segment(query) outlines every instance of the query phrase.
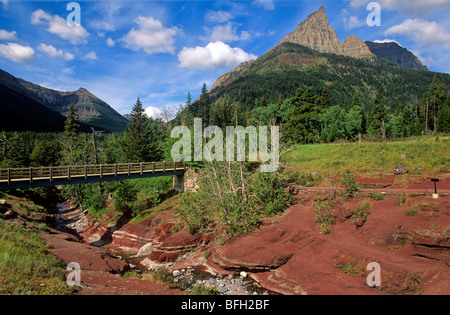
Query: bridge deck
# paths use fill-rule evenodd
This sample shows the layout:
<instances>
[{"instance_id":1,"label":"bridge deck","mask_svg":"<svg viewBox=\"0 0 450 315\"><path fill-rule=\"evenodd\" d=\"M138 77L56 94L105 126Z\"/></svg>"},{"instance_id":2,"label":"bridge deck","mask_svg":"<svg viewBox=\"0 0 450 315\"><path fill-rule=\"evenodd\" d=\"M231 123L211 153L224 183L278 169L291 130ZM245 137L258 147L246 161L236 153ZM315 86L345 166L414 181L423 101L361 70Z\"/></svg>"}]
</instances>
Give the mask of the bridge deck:
<instances>
[{"instance_id":1,"label":"bridge deck","mask_svg":"<svg viewBox=\"0 0 450 315\"><path fill-rule=\"evenodd\" d=\"M186 166L184 162L171 162L151 162L90 165L57 166L43 167L13 168L0 169L0 190L45 186L82 183L111 180L121 180L129 178L140 178L158 176L162 176L179 175L184 173Z\"/></svg>"}]
</instances>

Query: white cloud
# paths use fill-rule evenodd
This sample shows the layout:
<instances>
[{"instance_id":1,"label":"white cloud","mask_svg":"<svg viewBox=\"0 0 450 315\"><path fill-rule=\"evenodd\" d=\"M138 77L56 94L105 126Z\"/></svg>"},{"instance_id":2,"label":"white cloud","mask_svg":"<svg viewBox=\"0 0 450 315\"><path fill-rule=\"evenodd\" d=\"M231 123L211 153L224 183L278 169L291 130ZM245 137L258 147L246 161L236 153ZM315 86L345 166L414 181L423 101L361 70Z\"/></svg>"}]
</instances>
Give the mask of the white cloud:
<instances>
[{"instance_id":1,"label":"white cloud","mask_svg":"<svg viewBox=\"0 0 450 315\"><path fill-rule=\"evenodd\" d=\"M0 40L10 40L15 39L16 31L13 31L9 32L5 30L0 30Z\"/></svg>"},{"instance_id":2,"label":"white cloud","mask_svg":"<svg viewBox=\"0 0 450 315\"><path fill-rule=\"evenodd\" d=\"M22 63L31 61L34 54L34 50L31 47L27 46L23 46L19 44L15 43L7 43L7 45L3 44L0 45L0 55L15 62L17 62Z\"/></svg>"},{"instance_id":3,"label":"white cloud","mask_svg":"<svg viewBox=\"0 0 450 315\"><path fill-rule=\"evenodd\" d=\"M106 42L109 47L113 47L115 46L115 42L112 38L108 37L110 38L107 38Z\"/></svg>"},{"instance_id":4,"label":"white cloud","mask_svg":"<svg viewBox=\"0 0 450 315\"><path fill-rule=\"evenodd\" d=\"M145 109L145 114L146 112L147 116L153 118L153 119L162 118L161 113L161 112L158 108L150 106Z\"/></svg>"},{"instance_id":5,"label":"white cloud","mask_svg":"<svg viewBox=\"0 0 450 315\"><path fill-rule=\"evenodd\" d=\"M256 59L258 56L247 53L240 48L233 48L222 42L218 41L210 43L205 47L199 47L191 48L185 47L179 52L178 57L180 64L179 66L183 68L196 69L210 69L214 70L219 68L228 67L234 67L245 61Z\"/></svg>"},{"instance_id":6,"label":"white cloud","mask_svg":"<svg viewBox=\"0 0 450 315\"><path fill-rule=\"evenodd\" d=\"M224 23L229 21L233 18L232 16L229 12L223 11L218 11L208 10L207 14L205 16L206 21L208 21L214 23Z\"/></svg>"},{"instance_id":7,"label":"white cloud","mask_svg":"<svg viewBox=\"0 0 450 315\"><path fill-rule=\"evenodd\" d=\"M113 24L109 23L103 21L102 24L103 29L107 31L115 31L115 28Z\"/></svg>"},{"instance_id":8,"label":"white cloud","mask_svg":"<svg viewBox=\"0 0 450 315\"><path fill-rule=\"evenodd\" d=\"M41 9L37 9L39 10L34 11L31 16L31 22L33 25L37 25L45 22L49 22L52 18L50 14L47 13Z\"/></svg>"},{"instance_id":9,"label":"white cloud","mask_svg":"<svg viewBox=\"0 0 450 315\"><path fill-rule=\"evenodd\" d=\"M8 6L8 2L10 1L6 0L2 0L2 1L3 6L6 10Z\"/></svg>"},{"instance_id":10,"label":"white cloud","mask_svg":"<svg viewBox=\"0 0 450 315\"><path fill-rule=\"evenodd\" d=\"M97 60L98 58L97 54L93 51L89 52L85 57L85 58L93 60Z\"/></svg>"},{"instance_id":11,"label":"white cloud","mask_svg":"<svg viewBox=\"0 0 450 315\"><path fill-rule=\"evenodd\" d=\"M216 25L211 29L207 28L205 29L211 33L209 37L199 37L203 40L211 42L217 41L228 42L236 41L241 40L246 40L250 39L251 35L246 31L242 31L238 36L237 32L237 28L233 26L232 22L222 25Z\"/></svg>"},{"instance_id":12,"label":"white cloud","mask_svg":"<svg viewBox=\"0 0 450 315\"><path fill-rule=\"evenodd\" d=\"M446 29L435 22L431 22L421 19L408 19L398 25L392 26L383 33L386 35L401 35L411 37L415 41L421 43L425 47L436 45L443 45L446 49L450 49L450 33Z\"/></svg>"},{"instance_id":13,"label":"white cloud","mask_svg":"<svg viewBox=\"0 0 450 315\"><path fill-rule=\"evenodd\" d=\"M169 53L173 54L175 50L174 41L175 43L174 36L180 31L177 27L165 28L160 21L151 17L144 17L140 16L134 21L139 25L139 29L133 29L126 34L121 40L125 43L125 47L129 48L135 51L142 50L148 54L161 53Z\"/></svg>"},{"instance_id":14,"label":"white cloud","mask_svg":"<svg viewBox=\"0 0 450 315\"><path fill-rule=\"evenodd\" d=\"M88 41L86 39L89 35L85 28L80 25L75 24L72 26L68 24L66 20L56 15L52 16L44 11L40 9L33 12L31 16L31 22L33 25L44 24L48 24L48 28L47 31L60 37L66 40L75 45L85 43Z\"/></svg>"},{"instance_id":15,"label":"white cloud","mask_svg":"<svg viewBox=\"0 0 450 315\"><path fill-rule=\"evenodd\" d=\"M434 10L439 9L450 8L450 0L378 0L377 2L380 4L382 9L399 10L405 13L415 15L423 15ZM350 4L354 7L361 7L374 0L351 0Z\"/></svg>"},{"instance_id":16,"label":"white cloud","mask_svg":"<svg viewBox=\"0 0 450 315\"><path fill-rule=\"evenodd\" d=\"M344 17L344 24L345 28L349 30L350 29L359 28L365 25L366 25L366 21L364 21L360 20L357 16L351 16L350 18Z\"/></svg>"},{"instance_id":17,"label":"white cloud","mask_svg":"<svg viewBox=\"0 0 450 315\"><path fill-rule=\"evenodd\" d=\"M386 39L382 40L374 40L375 43L388 43L392 42L396 43L400 46L403 47L399 42L393 39Z\"/></svg>"},{"instance_id":18,"label":"white cloud","mask_svg":"<svg viewBox=\"0 0 450 315\"><path fill-rule=\"evenodd\" d=\"M50 56L54 58L62 58L69 61L74 59L74 55L71 53L64 53L60 48L59 50L54 47L54 46L41 43L38 47L39 50L44 52L48 54Z\"/></svg>"},{"instance_id":19,"label":"white cloud","mask_svg":"<svg viewBox=\"0 0 450 315\"><path fill-rule=\"evenodd\" d=\"M275 6L273 0L256 0L252 3L262 7L267 10L274 10Z\"/></svg>"}]
</instances>

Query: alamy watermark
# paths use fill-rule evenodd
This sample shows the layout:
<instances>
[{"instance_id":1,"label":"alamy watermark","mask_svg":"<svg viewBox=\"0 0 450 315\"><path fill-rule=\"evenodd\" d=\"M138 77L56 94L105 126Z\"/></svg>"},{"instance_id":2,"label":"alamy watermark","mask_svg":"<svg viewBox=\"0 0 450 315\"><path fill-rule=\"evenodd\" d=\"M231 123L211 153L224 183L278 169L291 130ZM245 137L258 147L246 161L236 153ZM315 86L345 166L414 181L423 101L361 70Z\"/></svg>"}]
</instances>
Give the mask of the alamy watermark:
<instances>
[{"instance_id":1,"label":"alamy watermark","mask_svg":"<svg viewBox=\"0 0 450 315\"><path fill-rule=\"evenodd\" d=\"M72 262L68 264L66 270L68 271L72 271L67 275L66 279L66 282L69 287L77 286L81 286L81 269L80 265L76 262Z\"/></svg>"},{"instance_id":2,"label":"alamy watermark","mask_svg":"<svg viewBox=\"0 0 450 315\"><path fill-rule=\"evenodd\" d=\"M366 21L368 26L381 26L381 5L377 2L371 2L366 6L367 11L372 11L367 17Z\"/></svg>"},{"instance_id":3,"label":"alamy watermark","mask_svg":"<svg viewBox=\"0 0 450 315\"><path fill-rule=\"evenodd\" d=\"M248 141L248 161L253 162L259 161L267 164L261 165L261 172L276 172L279 166L279 126L270 126L270 148L268 144L268 133L269 129L266 125L257 127L253 126L244 127L242 126L227 126L225 133L225 155L224 152L224 134L222 129L217 126L211 126L207 127L203 130L201 118L194 118L193 140L191 130L185 126L176 126L171 133L171 138L181 138L172 146L171 153L173 161L206 161L210 162L215 161L245 161L247 152L246 147ZM203 139L211 139L206 143L203 147ZM193 157L192 154L192 139L193 141Z\"/></svg>"},{"instance_id":4,"label":"alamy watermark","mask_svg":"<svg viewBox=\"0 0 450 315\"><path fill-rule=\"evenodd\" d=\"M68 25L73 26L80 26L81 24L81 7L79 3L75 2L69 2L71 3L67 4L66 10L68 11L72 11L73 12L69 13L66 19Z\"/></svg>"},{"instance_id":5,"label":"alamy watermark","mask_svg":"<svg viewBox=\"0 0 450 315\"><path fill-rule=\"evenodd\" d=\"M381 285L381 267L379 263L375 262L372 262L367 265L366 270L369 271L373 271L367 276L366 280L367 286L372 287L380 287Z\"/></svg>"}]
</instances>

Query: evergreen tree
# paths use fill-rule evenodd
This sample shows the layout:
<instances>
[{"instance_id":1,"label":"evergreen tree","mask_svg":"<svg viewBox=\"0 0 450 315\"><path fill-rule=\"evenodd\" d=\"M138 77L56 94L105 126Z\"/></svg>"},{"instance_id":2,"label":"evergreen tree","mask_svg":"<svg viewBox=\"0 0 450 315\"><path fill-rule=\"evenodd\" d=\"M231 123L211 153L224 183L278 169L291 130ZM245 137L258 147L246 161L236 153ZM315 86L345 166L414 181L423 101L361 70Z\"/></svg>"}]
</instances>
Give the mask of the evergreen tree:
<instances>
[{"instance_id":1,"label":"evergreen tree","mask_svg":"<svg viewBox=\"0 0 450 315\"><path fill-rule=\"evenodd\" d=\"M80 144L80 125L79 120L74 108L73 104L71 104L64 126L64 130L62 138L62 144L64 149L63 156L63 163L71 165L77 164L80 155L78 151Z\"/></svg>"},{"instance_id":2,"label":"evergreen tree","mask_svg":"<svg viewBox=\"0 0 450 315\"><path fill-rule=\"evenodd\" d=\"M431 84L427 88L423 95L421 103L423 112L425 113L426 125L427 130L433 130L433 134L437 132L437 119L440 109L444 107L447 98L446 91L446 85L435 76Z\"/></svg>"},{"instance_id":3,"label":"evergreen tree","mask_svg":"<svg viewBox=\"0 0 450 315\"><path fill-rule=\"evenodd\" d=\"M360 111L361 120L360 129L360 133L362 134L366 133L367 125L367 120L365 116L364 109L362 105L361 99L358 90L356 90L353 96L351 108L351 111L357 109L361 110Z\"/></svg>"},{"instance_id":4,"label":"evergreen tree","mask_svg":"<svg viewBox=\"0 0 450 315\"><path fill-rule=\"evenodd\" d=\"M437 119L437 128L439 132L448 133L450 133L450 109L449 102L447 102L447 103L439 112ZM450 95L449 93L448 99L450 100Z\"/></svg>"},{"instance_id":5,"label":"evergreen tree","mask_svg":"<svg viewBox=\"0 0 450 315\"><path fill-rule=\"evenodd\" d=\"M353 96L352 104L351 107L357 106L362 107L361 98L360 100L359 92L360 91L356 90Z\"/></svg>"},{"instance_id":6,"label":"evergreen tree","mask_svg":"<svg viewBox=\"0 0 450 315\"><path fill-rule=\"evenodd\" d=\"M296 91L296 96L292 98L291 102L294 107L294 109L288 122L286 128L286 136L291 141L296 143L300 142L309 143L313 143L320 130L320 123L317 116L320 112L320 110L316 102L316 97L313 88L308 88L303 94L300 88Z\"/></svg>"},{"instance_id":7,"label":"evergreen tree","mask_svg":"<svg viewBox=\"0 0 450 315\"><path fill-rule=\"evenodd\" d=\"M126 129L123 141L120 143L127 162L144 162L157 161L162 158L161 146L162 132L157 122L146 115L139 97L133 108L130 117L130 122Z\"/></svg>"},{"instance_id":8,"label":"evergreen tree","mask_svg":"<svg viewBox=\"0 0 450 315\"><path fill-rule=\"evenodd\" d=\"M322 110L325 110L331 107L331 99L330 101L328 90L326 86L325 85L322 91L321 100Z\"/></svg>"},{"instance_id":9,"label":"evergreen tree","mask_svg":"<svg viewBox=\"0 0 450 315\"><path fill-rule=\"evenodd\" d=\"M199 99L198 110L198 116L202 118L204 126L209 125L210 118L209 113L210 115L210 101L208 91L205 83L204 82L201 90L201 94Z\"/></svg>"},{"instance_id":10,"label":"evergreen tree","mask_svg":"<svg viewBox=\"0 0 450 315\"><path fill-rule=\"evenodd\" d=\"M368 124L369 124L368 129L369 133L380 136L384 139L385 137L385 124L387 120L387 111L384 98L381 90L379 90L377 94L371 111L369 115Z\"/></svg>"}]
</instances>

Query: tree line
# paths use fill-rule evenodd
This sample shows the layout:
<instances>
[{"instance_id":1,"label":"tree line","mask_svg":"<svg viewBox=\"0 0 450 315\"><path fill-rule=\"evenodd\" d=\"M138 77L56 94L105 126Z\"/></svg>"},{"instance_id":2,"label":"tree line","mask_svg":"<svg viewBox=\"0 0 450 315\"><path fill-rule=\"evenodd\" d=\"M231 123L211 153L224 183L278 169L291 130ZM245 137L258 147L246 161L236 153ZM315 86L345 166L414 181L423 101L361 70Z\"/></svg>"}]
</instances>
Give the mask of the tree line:
<instances>
[{"instance_id":1,"label":"tree line","mask_svg":"<svg viewBox=\"0 0 450 315\"><path fill-rule=\"evenodd\" d=\"M200 97L193 103L189 93L186 105L180 106L174 124L192 126L194 117L200 116L205 126L214 125L224 128L228 126L273 125L281 126L282 141L289 144L304 143L320 143L333 142L341 140L353 141L358 140L360 136L368 140L374 141L430 134L445 133L450 133L450 95L448 86L435 76L432 83L426 87L425 91L419 100L402 104L393 108L391 104L391 95L387 95L380 89L369 103L363 101L363 97L358 89L353 92L352 102L335 103L330 96L328 88L326 84L318 91L311 87L297 89L295 95L283 99L281 94L276 102L269 102L267 97L263 94L260 98L255 99L251 109L246 109L242 104L228 96L223 96L212 102L205 83L202 88Z\"/></svg>"}]
</instances>

